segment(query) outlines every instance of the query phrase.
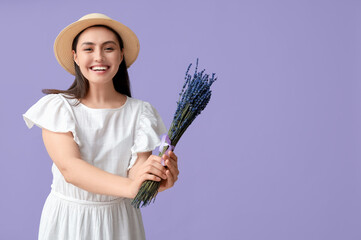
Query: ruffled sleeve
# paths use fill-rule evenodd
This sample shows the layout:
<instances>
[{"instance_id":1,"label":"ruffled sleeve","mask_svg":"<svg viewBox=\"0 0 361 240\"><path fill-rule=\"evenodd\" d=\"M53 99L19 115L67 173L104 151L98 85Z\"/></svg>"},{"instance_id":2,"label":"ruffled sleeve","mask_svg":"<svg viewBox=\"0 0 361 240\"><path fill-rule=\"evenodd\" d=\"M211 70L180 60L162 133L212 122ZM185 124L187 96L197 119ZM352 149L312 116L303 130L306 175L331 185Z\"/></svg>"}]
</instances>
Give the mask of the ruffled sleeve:
<instances>
[{"instance_id":1,"label":"ruffled sleeve","mask_svg":"<svg viewBox=\"0 0 361 240\"><path fill-rule=\"evenodd\" d=\"M29 129L35 125L41 128L44 128L50 131L63 133L68 132L72 132L75 142L79 145L80 143L76 133L75 121L67 105L68 103L58 94L50 94L43 97L36 103L28 109L28 110L23 116L26 124Z\"/></svg>"},{"instance_id":2,"label":"ruffled sleeve","mask_svg":"<svg viewBox=\"0 0 361 240\"><path fill-rule=\"evenodd\" d=\"M138 121L136 128L135 135L134 144L131 149L132 155L129 165L128 170L132 167L137 159L137 153L152 151L158 146L160 145L160 135L161 135L167 132L167 130L159 114L153 106L147 102L142 102L142 109Z\"/></svg>"}]
</instances>

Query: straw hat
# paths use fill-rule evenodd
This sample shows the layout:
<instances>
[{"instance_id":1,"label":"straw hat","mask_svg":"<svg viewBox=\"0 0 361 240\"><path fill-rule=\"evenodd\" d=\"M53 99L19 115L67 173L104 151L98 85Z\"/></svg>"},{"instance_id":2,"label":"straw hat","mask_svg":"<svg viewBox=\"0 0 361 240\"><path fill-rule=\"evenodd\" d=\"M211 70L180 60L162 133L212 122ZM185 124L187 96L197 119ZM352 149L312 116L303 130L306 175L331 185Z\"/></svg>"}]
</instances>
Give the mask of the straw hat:
<instances>
[{"instance_id":1,"label":"straw hat","mask_svg":"<svg viewBox=\"0 0 361 240\"><path fill-rule=\"evenodd\" d=\"M93 13L84 16L77 21L69 25L60 32L55 41L54 46L54 52L57 59L60 65L66 70L73 75L75 75L74 62L73 63L72 44L74 39L78 33L87 28L94 25L104 25L109 27L116 31L120 36L123 41L124 47L124 56L128 69L136 59L138 55L140 47L138 38L133 31L121 23L112 19L107 16L103 14L97 13Z\"/></svg>"}]
</instances>

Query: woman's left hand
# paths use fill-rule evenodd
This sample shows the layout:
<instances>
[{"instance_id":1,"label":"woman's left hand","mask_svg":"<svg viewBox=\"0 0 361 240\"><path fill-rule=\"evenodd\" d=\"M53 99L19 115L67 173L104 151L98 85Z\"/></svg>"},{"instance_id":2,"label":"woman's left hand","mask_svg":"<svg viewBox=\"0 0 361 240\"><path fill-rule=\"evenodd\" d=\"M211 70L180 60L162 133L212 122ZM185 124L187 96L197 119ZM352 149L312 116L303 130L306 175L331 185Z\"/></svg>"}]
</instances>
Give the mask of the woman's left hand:
<instances>
[{"instance_id":1,"label":"woman's left hand","mask_svg":"<svg viewBox=\"0 0 361 240\"><path fill-rule=\"evenodd\" d=\"M174 186L174 184L178 179L179 172L178 167L178 158L174 153L173 151L169 151L168 155L164 154L163 157L165 165L167 168L166 172L167 178L162 180L160 183L159 193L160 192L170 188Z\"/></svg>"}]
</instances>

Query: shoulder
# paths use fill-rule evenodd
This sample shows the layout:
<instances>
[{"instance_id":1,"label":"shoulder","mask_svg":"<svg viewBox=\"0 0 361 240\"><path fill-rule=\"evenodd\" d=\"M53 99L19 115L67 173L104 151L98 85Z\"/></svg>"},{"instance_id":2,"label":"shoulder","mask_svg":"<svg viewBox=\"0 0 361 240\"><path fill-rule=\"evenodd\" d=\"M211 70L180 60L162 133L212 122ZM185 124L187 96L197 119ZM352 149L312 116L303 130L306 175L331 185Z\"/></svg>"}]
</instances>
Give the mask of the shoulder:
<instances>
[{"instance_id":1,"label":"shoulder","mask_svg":"<svg viewBox=\"0 0 361 240\"><path fill-rule=\"evenodd\" d=\"M146 109L152 109L153 107L149 102L134 98L128 96L127 103L133 110L136 110L142 112Z\"/></svg>"},{"instance_id":2,"label":"shoulder","mask_svg":"<svg viewBox=\"0 0 361 240\"><path fill-rule=\"evenodd\" d=\"M31 106L27 112L28 114L30 113L34 113L39 112L37 113L46 112L54 112L58 111L67 112L71 109L72 105L71 102L75 100L66 98L68 96L61 94L49 94L40 98L36 103Z\"/></svg>"},{"instance_id":3,"label":"shoulder","mask_svg":"<svg viewBox=\"0 0 361 240\"><path fill-rule=\"evenodd\" d=\"M162 122L160 115L154 106L150 103L139 99L131 98L128 97L128 102L129 106L137 115L140 119L140 122L144 121L145 119L149 120L153 122Z\"/></svg>"},{"instance_id":4,"label":"shoulder","mask_svg":"<svg viewBox=\"0 0 361 240\"><path fill-rule=\"evenodd\" d=\"M39 99L32 107L33 108L41 108L51 106L58 105L62 103L62 100L59 94L47 94Z\"/></svg>"},{"instance_id":5,"label":"shoulder","mask_svg":"<svg viewBox=\"0 0 361 240\"><path fill-rule=\"evenodd\" d=\"M137 107L141 109L148 108L154 108L152 104L149 102L141 100L136 98L128 97L128 101L127 99L129 105L133 107Z\"/></svg>"},{"instance_id":6,"label":"shoulder","mask_svg":"<svg viewBox=\"0 0 361 240\"><path fill-rule=\"evenodd\" d=\"M39 102L50 101L55 101L59 99L60 99L60 94L48 94L44 96L39 99Z\"/></svg>"},{"instance_id":7,"label":"shoulder","mask_svg":"<svg viewBox=\"0 0 361 240\"><path fill-rule=\"evenodd\" d=\"M140 106L142 105L144 101L141 100L136 98L131 97L127 97L127 104L128 104L132 106Z\"/></svg>"},{"instance_id":8,"label":"shoulder","mask_svg":"<svg viewBox=\"0 0 361 240\"><path fill-rule=\"evenodd\" d=\"M61 103L61 102L65 101L69 102L71 100L75 100L70 98L72 97L69 95L58 93L60 94L48 94L42 97L37 101L40 102L57 102Z\"/></svg>"},{"instance_id":9,"label":"shoulder","mask_svg":"<svg viewBox=\"0 0 361 240\"><path fill-rule=\"evenodd\" d=\"M36 125L41 128L46 129L53 132L67 132L71 131L73 133L74 139L79 145L80 143L77 138L75 130L75 121L71 112L69 109L69 103L64 98L61 94L48 94L39 99L36 103L27 110L23 117L28 128L32 128L35 124Z\"/></svg>"}]
</instances>

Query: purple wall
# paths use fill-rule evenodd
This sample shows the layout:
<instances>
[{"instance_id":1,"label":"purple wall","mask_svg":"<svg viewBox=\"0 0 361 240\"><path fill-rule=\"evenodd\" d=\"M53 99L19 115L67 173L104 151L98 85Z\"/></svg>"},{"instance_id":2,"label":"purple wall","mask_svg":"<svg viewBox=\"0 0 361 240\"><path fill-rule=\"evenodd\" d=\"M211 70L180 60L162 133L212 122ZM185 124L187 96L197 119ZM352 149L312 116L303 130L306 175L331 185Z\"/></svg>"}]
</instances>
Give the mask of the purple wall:
<instances>
[{"instance_id":1,"label":"purple wall","mask_svg":"<svg viewBox=\"0 0 361 240\"><path fill-rule=\"evenodd\" d=\"M174 188L159 195L156 203L142 210L148 239L166 239L179 240L188 239L297 240L361 240L361 13L361 2L350 0L299 1L273 0L223 1L219 0L189 1L108 1L14 1L0 2L1 87L0 102L1 110L0 239L36 239L42 206L51 186L51 162L42 143L41 132L37 127L29 131L20 116L42 96L41 88L67 88L74 79L57 64L52 48L54 39L62 28L89 12L102 12L131 27L140 39L141 51L138 59L130 69L130 74L134 96L151 102L159 111L169 126L186 67L200 57L200 67L217 73L219 77L213 88L213 97L208 107L193 124L180 142L177 149L180 160L180 177Z\"/></svg>"}]
</instances>

